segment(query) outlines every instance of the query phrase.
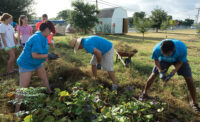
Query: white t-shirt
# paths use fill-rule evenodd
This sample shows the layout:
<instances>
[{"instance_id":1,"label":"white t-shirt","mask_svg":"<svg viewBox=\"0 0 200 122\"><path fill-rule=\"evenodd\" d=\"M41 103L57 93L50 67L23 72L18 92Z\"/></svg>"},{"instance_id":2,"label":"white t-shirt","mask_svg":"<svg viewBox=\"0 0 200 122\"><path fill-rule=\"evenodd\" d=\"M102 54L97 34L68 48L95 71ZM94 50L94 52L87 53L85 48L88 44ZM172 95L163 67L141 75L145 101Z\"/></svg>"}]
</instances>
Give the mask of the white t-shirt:
<instances>
[{"instance_id":1,"label":"white t-shirt","mask_svg":"<svg viewBox=\"0 0 200 122\"><path fill-rule=\"evenodd\" d=\"M15 34L14 28L10 25L11 24L7 25L3 23L1 24L0 25L0 35L1 33L5 34L5 40L8 47L14 47L15 46L14 37L14 32ZM3 42L2 38L1 41L2 42ZM1 46L4 47L4 45Z\"/></svg>"}]
</instances>

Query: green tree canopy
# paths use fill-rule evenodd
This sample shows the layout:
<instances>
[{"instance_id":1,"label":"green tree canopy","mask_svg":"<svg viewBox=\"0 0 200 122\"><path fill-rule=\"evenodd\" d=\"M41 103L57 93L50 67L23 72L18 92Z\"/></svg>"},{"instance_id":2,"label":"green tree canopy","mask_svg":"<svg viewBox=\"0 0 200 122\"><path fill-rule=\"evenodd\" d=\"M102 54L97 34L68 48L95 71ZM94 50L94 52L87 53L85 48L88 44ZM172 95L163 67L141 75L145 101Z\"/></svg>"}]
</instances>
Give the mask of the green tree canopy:
<instances>
[{"instance_id":1,"label":"green tree canopy","mask_svg":"<svg viewBox=\"0 0 200 122\"><path fill-rule=\"evenodd\" d=\"M150 28L150 23L148 19L146 18L140 19L142 18L138 18L137 22L134 23L135 27L137 31L143 34L143 41L144 39L144 35Z\"/></svg>"},{"instance_id":2,"label":"green tree canopy","mask_svg":"<svg viewBox=\"0 0 200 122\"><path fill-rule=\"evenodd\" d=\"M77 0L73 2L72 5L74 7L74 11L72 12L72 16L71 23L75 28L80 29L86 33L87 33L87 31L92 29L95 25L97 22L98 24L98 19L97 15L99 12L96 8L96 6L94 5L92 5L88 3L83 3L85 2L81 0Z\"/></svg>"},{"instance_id":3,"label":"green tree canopy","mask_svg":"<svg viewBox=\"0 0 200 122\"><path fill-rule=\"evenodd\" d=\"M56 18L59 19L69 21L71 17L72 11L73 10L63 10L59 12Z\"/></svg>"},{"instance_id":4,"label":"green tree canopy","mask_svg":"<svg viewBox=\"0 0 200 122\"><path fill-rule=\"evenodd\" d=\"M160 29L161 28L161 24L165 21L168 20L168 16L166 12L164 10L156 8L156 10L155 8L152 12L152 16L151 14L150 18L152 26L152 28L155 28L156 30L157 33L159 28Z\"/></svg>"},{"instance_id":5,"label":"green tree canopy","mask_svg":"<svg viewBox=\"0 0 200 122\"><path fill-rule=\"evenodd\" d=\"M0 3L0 16L4 13L8 13L12 15L15 22L17 22L18 19L21 14L26 15L30 18L32 14L33 16L34 12L31 11L33 11L32 6L34 4L34 0L1 0Z\"/></svg>"},{"instance_id":6,"label":"green tree canopy","mask_svg":"<svg viewBox=\"0 0 200 122\"><path fill-rule=\"evenodd\" d=\"M133 15L133 23L134 23L138 22L138 18L142 19L145 18L146 15L145 12L141 11L142 12L135 12Z\"/></svg>"}]
</instances>

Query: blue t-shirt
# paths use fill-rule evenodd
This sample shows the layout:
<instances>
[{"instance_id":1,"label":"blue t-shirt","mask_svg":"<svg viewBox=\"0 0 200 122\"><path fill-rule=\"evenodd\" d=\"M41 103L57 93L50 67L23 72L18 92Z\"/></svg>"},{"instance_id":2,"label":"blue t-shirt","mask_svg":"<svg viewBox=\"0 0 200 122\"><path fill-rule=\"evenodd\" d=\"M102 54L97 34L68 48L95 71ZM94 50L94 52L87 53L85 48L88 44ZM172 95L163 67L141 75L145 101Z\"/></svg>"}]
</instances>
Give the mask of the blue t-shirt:
<instances>
[{"instance_id":1,"label":"blue t-shirt","mask_svg":"<svg viewBox=\"0 0 200 122\"><path fill-rule=\"evenodd\" d=\"M14 28L17 24L17 23L13 21L10 23L13 27Z\"/></svg>"},{"instance_id":2,"label":"blue t-shirt","mask_svg":"<svg viewBox=\"0 0 200 122\"><path fill-rule=\"evenodd\" d=\"M17 60L17 64L21 67L27 69L34 69L42 64L45 60L46 59L35 59L32 57L32 53L44 54L48 54L48 42L47 38L42 35L41 32L37 31L39 32L37 32L29 38L29 40L27 41L25 46L21 54Z\"/></svg>"},{"instance_id":3,"label":"blue t-shirt","mask_svg":"<svg viewBox=\"0 0 200 122\"><path fill-rule=\"evenodd\" d=\"M160 61L164 61L170 63L174 63L178 61L183 62L187 62L187 49L186 45L182 42L178 40L172 39L171 39L175 46L175 49L172 54L168 56L163 56L165 55L161 53L161 48L160 46L161 44L164 40L159 43L155 46L153 50L152 59L158 59Z\"/></svg>"},{"instance_id":4,"label":"blue t-shirt","mask_svg":"<svg viewBox=\"0 0 200 122\"><path fill-rule=\"evenodd\" d=\"M95 48L101 51L102 55L103 55L109 51L112 47L112 43L109 41L101 37L97 36L90 36L82 39L82 44L85 50L90 53L93 54L93 52Z\"/></svg>"}]
</instances>

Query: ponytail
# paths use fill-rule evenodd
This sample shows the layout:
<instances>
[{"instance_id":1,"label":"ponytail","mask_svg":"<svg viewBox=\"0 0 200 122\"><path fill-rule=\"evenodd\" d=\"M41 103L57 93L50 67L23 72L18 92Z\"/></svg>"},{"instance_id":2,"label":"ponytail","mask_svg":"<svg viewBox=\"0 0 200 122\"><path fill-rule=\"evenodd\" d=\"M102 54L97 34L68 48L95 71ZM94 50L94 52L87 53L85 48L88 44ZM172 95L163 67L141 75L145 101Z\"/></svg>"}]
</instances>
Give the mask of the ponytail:
<instances>
[{"instance_id":1,"label":"ponytail","mask_svg":"<svg viewBox=\"0 0 200 122\"><path fill-rule=\"evenodd\" d=\"M12 18L12 15L8 14L9 13L5 13L0 17L0 21L3 22L10 18Z\"/></svg>"},{"instance_id":2,"label":"ponytail","mask_svg":"<svg viewBox=\"0 0 200 122\"><path fill-rule=\"evenodd\" d=\"M18 23L21 27L23 24L22 20L26 18L28 16L24 15L20 15L18 22Z\"/></svg>"}]
</instances>

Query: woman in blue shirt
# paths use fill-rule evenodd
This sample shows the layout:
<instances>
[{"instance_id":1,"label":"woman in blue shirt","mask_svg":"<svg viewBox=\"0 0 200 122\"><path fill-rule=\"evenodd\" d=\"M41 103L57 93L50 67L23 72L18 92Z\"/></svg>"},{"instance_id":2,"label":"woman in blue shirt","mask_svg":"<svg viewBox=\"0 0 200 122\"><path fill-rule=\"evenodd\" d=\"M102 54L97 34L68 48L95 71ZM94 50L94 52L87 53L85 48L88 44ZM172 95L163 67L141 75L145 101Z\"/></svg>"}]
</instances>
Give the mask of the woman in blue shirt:
<instances>
[{"instance_id":1,"label":"woman in blue shirt","mask_svg":"<svg viewBox=\"0 0 200 122\"><path fill-rule=\"evenodd\" d=\"M26 88L29 86L31 77L33 71L36 71L38 75L41 79L43 83L44 86L47 87L47 92L50 94L52 92L50 88L47 76L43 63L48 57L48 41L46 37L51 33L51 26L50 26L46 23L42 23L40 27L40 31L37 32L28 39L30 40L27 41L25 46L21 54L17 60L17 63L19 67L20 81L20 88ZM15 112L18 112L20 109L20 105L18 104L16 104L16 108ZM18 98L22 98L24 96L15 96Z\"/></svg>"}]
</instances>

